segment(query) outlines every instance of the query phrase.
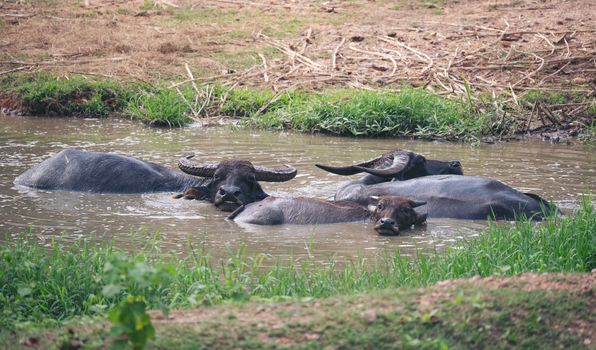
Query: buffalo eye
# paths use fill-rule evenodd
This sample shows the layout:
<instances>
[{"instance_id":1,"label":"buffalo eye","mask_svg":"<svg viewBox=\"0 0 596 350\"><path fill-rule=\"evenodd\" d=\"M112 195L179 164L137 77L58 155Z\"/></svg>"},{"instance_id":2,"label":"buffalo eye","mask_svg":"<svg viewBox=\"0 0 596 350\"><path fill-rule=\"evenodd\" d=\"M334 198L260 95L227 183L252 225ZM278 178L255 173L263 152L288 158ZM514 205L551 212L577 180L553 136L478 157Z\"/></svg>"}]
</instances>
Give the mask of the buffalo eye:
<instances>
[{"instance_id":1,"label":"buffalo eye","mask_svg":"<svg viewBox=\"0 0 596 350\"><path fill-rule=\"evenodd\" d=\"M383 210L384 209L384 205L380 203L380 204L377 205L377 207L379 210Z\"/></svg>"}]
</instances>

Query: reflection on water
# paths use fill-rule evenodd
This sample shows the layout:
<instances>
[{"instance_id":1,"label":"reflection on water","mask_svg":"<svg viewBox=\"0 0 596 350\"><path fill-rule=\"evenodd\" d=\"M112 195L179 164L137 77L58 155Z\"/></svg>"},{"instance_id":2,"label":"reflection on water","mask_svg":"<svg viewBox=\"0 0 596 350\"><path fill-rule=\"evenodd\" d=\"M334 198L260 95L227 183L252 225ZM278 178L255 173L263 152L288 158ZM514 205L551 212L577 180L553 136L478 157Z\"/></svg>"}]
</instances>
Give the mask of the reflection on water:
<instances>
[{"instance_id":1,"label":"reflection on water","mask_svg":"<svg viewBox=\"0 0 596 350\"><path fill-rule=\"evenodd\" d=\"M330 199L344 178L326 173L312 165L316 163L339 165L370 158L386 151L398 148L411 149L432 159L457 159L462 161L465 173L495 178L525 192L534 192L552 200L565 211L577 208L582 193L593 192L596 185L594 147L580 145L555 145L534 141L478 146L432 142L389 139L358 139L223 128L153 129L123 120L63 119L0 116L0 229L13 235L29 228L43 241L60 234L71 240L92 235L97 240L114 239L119 246L131 250L138 249L156 230L160 232L162 251L186 255L190 246L203 248L215 256L246 243L248 253L262 252L278 256L308 256L309 252L324 261L330 257L373 256L398 248L410 254L418 247L433 250L479 233L485 223L465 221L432 219L425 228L413 230L396 237L383 237L376 234L370 225L359 223L307 226L242 227L224 220L225 214L214 209L209 203L173 199L166 193L135 195L93 195L84 193L50 192L18 188L13 185L14 178L28 168L67 147L97 151L117 152L175 168L178 157L194 152L197 161L213 161L232 158L246 159L263 166L295 165L300 172L295 179L285 183L262 183L266 192L280 196L310 196Z\"/></svg>"}]
</instances>

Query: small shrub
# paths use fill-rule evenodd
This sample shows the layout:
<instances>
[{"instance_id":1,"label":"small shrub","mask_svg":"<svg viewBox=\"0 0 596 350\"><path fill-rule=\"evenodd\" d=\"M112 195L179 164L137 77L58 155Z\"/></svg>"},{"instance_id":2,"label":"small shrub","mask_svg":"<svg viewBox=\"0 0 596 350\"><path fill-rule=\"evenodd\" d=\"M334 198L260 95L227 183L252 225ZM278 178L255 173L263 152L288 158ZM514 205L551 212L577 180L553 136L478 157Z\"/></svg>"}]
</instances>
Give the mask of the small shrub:
<instances>
[{"instance_id":1,"label":"small shrub","mask_svg":"<svg viewBox=\"0 0 596 350\"><path fill-rule=\"evenodd\" d=\"M168 308L161 298L165 287L170 281L173 274L173 268L163 264L150 265L116 253L103 267L103 279L105 284L101 292L106 299L114 298L126 291L130 294L120 298L120 302L111 309L108 316L113 325L110 332L112 336L118 336L113 344L113 348L123 349L128 341L133 344L134 349L143 349L149 339L155 339L155 330L151 322L150 316L146 312L148 304L159 307L167 316Z\"/></svg>"}]
</instances>

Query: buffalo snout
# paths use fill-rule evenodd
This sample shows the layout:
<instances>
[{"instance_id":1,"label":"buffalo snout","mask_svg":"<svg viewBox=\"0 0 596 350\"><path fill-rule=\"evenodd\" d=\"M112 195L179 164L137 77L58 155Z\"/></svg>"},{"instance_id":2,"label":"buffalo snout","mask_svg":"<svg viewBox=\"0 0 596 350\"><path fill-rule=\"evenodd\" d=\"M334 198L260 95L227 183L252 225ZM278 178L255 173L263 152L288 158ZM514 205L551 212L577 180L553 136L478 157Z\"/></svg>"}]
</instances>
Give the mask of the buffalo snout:
<instances>
[{"instance_id":1,"label":"buffalo snout","mask_svg":"<svg viewBox=\"0 0 596 350\"><path fill-rule=\"evenodd\" d=\"M218 191L218 195L223 196L228 196L233 195L231 196L239 197L242 193L241 189L237 186L221 186Z\"/></svg>"},{"instance_id":2,"label":"buffalo snout","mask_svg":"<svg viewBox=\"0 0 596 350\"><path fill-rule=\"evenodd\" d=\"M214 203L217 208L224 211L232 211L236 209L240 206L244 204L244 198L243 193L240 187L232 185L224 185L219 187L214 199Z\"/></svg>"}]
</instances>

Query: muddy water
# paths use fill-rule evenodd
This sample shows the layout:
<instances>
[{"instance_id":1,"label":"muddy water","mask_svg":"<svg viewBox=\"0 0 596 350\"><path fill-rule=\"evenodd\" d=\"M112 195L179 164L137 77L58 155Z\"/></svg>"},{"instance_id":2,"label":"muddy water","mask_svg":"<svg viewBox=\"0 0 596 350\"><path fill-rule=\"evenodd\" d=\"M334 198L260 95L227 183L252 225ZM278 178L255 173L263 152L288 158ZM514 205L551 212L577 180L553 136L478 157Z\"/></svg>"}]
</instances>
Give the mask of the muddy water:
<instances>
[{"instance_id":1,"label":"muddy water","mask_svg":"<svg viewBox=\"0 0 596 350\"><path fill-rule=\"evenodd\" d=\"M466 174L492 177L523 191L530 191L551 199L564 210L577 209L582 192L593 192L596 188L596 154L591 146L573 145L553 145L537 141L475 146L457 144L389 139L357 139L235 129L231 127L208 128L192 127L181 129L151 129L133 122L118 120L59 119L0 116L0 230L14 237L18 232L30 231L48 245L51 238L60 235L68 241L90 236L94 240L114 239L118 246L131 250L137 249L158 231L162 251L185 255L191 247L202 248L217 256L244 243L249 253L262 252L278 256L304 257L310 255L323 260L331 257L370 256L399 247L411 254L415 248L432 250L479 233L485 223L453 220L431 220L426 228L405 232L397 237L379 237L368 224L357 223L311 226L242 227L224 220L225 214L214 209L210 204L196 201L175 200L165 193L137 195L96 195L81 193L49 192L16 187L13 183L14 178L28 168L67 147L97 151L116 152L173 167L179 156L193 152L199 161L215 161L231 158L245 159L264 166L292 164L300 170L297 178L287 183L264 183L263 188L271 194L281 196L311 196L329 199L345 178L326 173L312 165L317 162L338 165L369 158L391 149L402 148L414 150L432 159L458 159L462 161Z\"/></svg>"}]
</instances>

